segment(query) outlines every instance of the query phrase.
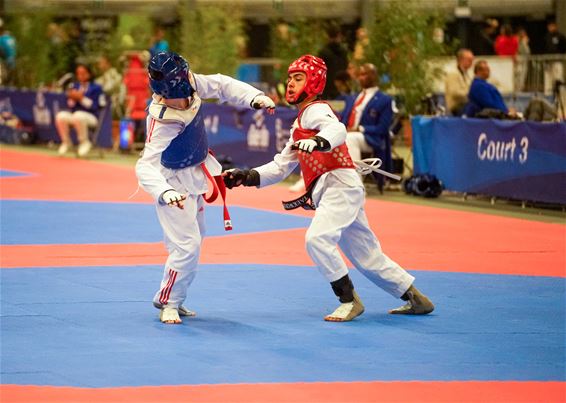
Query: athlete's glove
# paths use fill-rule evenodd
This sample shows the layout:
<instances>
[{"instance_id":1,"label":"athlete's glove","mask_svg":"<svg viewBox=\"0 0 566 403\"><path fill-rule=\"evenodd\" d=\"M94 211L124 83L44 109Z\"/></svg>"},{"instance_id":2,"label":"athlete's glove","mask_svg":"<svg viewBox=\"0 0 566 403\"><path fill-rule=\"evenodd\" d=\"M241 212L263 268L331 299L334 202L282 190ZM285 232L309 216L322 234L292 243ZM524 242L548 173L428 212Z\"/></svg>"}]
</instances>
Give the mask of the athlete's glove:
<instances>
[{"instance_id":1,"label":"athlete's glove","mask_svg":"<svg viewBox=\"0 0 566 403\"><path fill-rule=\"evenodd\" d=\"M251 106L255 109L260 109L264 108L267 109L267 110L269 114L273 114L275 110L275 104L272 99L264 95L257 95L251 102Z\"/></svg>"},{"instance_id":2,"label":"athlete's glove","mask_svg":"<svg viewBox=\"0 0 566 403\"><path fill-rule=\"evenodd\" d=\"M223 172L222 176L225 184L228 189L242 185L245 186L258 186L260 183L260 175L256 170L252 169L248 170L234 169Z\"/></svg>"},{"instance_id":3,"label":"athlete's glove","mask_svg":"<svg viewBox=\"0 0 566 403\"><path fill-rule=\"evenodd\" d=\"M161 198L165 204L169 205L171 207L177 207L181 209L184 209L184 205L183 201L186 200L186 196L182 194L179 193L173 189L170 189L161 194Z\"/></svg>"},{"instance_id":4,"label":"athlete's glove","mask_svg":"<svg viewBox=\"0 0 566 403\"><path fill-rule=\"evenodd\" d=\"M302 139L295 142L291 147L294 150L298 150L309 154L315 151L329 151L331 148L330 144L327 140L319 136L315 136L308 139Z\"/></svg>"}]
</instances>

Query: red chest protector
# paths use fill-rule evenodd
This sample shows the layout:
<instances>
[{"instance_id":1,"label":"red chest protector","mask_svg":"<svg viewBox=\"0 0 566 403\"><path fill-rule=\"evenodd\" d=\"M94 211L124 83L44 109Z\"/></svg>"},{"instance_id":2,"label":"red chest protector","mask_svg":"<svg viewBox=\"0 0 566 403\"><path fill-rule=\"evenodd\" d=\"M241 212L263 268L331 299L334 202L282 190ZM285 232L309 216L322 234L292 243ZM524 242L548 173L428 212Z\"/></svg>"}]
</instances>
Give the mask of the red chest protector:
<instances>
[{"instance_id":1,"label":"red chest protector","mask_svg":"<svg viewBox=\"0 0 566 403\"><path fill-rule=\"evenodd\" d=\"M302 152L297 153L306 189L308 190L313 181L323 174L332 170L344 168L355 169L353 162L349 154L346 144L344 143L327 152L314 151L310 154ZM325 101L317 101L309 104L299 112L297 119L298 127L294 130L292 135L293 141L310 138L318 134L318 130L303 129L301 125L301 117L303 113L307 108L315 103L323 102Z\"/></svg>"}]
</instances>

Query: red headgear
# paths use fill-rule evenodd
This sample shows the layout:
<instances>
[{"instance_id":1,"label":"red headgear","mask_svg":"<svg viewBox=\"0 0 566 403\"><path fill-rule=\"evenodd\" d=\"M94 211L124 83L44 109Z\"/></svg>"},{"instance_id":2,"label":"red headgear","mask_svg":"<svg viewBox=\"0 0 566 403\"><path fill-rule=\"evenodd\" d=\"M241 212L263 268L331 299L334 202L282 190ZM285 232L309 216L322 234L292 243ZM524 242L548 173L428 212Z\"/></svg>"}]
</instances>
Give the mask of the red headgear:
<instances>
[{"instance_id":1,"label":"red headgear","mask_svg":"<svg viewBox=\"0 0 566 403\"><path fill-rule=\"evenodd\" d=\"M323 92L326 82L327 67L323 59L310 55L305 55L300 57L290 64L288 70L288 74L296 72L302 72L306 74L306 82L302 92L296 95L295 100L302 99L315 95L319 95ZM286 96L287 101L291 103L287 95Z\"/></svg>"}]
</instances>

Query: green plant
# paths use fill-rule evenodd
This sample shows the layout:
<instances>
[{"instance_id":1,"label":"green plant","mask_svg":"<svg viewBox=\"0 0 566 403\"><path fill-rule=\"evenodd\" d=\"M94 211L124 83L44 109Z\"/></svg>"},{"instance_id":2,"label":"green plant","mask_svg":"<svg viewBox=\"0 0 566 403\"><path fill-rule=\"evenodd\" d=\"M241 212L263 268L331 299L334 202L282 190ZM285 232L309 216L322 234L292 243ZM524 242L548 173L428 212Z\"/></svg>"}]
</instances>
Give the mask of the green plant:
<instances>
[{"instance_id":1,"label":"green plant","mask_svg":"<svg viewBox=\"0 0 566 403\"><path fill-rule=\"evenodd\" d=\"M315 20L299 19L290 23L282 21L272 23L271 42L272 53L274 57L280 60L280 64L274 68L275 81L285 81L287 74L287 69L290 63L301 55L308 54L312 54L316 55L323 46L326 40L326 36L320 20Z\"/></svg>"},{"instance_id":2,"label":"green plant","mask_svg":"<svg viewBox=\"0 0 566 403\"><path fill-rule=\"evenodd\" d=\"M199 5L191 7L192 2L180 2L178 14L181 22L180 30L180 40L178 52L188 59L191 67L196 72L205 74L220 73L234 76L240 61L239 51L244 34L241 13L237 5L226 4L221 7L214 5Z\"/></svg>"},{"instance_id":3,"label":"green plant","mask_svg":"<svg viewBox=\"0 0 566 403\"><path fill-rule=\"evenodd\" d=\"M368 29L369 43L365 52L365 61L375 64L380 75L387 77L389 81L382 81L380 85L383 89L388 89L400 96L407 113L412 114L419 113L422 98L432 90L433 78L438 77L441 73L440 69L431 67L428 62L434 57L449 53L450 46L437 42L433 39L434 29L444 29L444 20L435 12L418 8L415 0L393 0L384 6L376 7L373 24Z\"/></svg>"},{"instance_id":4,"label":"green plant","mask_svg":"<svg viewBox=\"0 0 566 403\"><path fill-rule=\"evenodd\" d=\"M38 38L46 38L49 32L49 27L53 19L53 15L41 9L31 14L26 14L20 13L11 15L9 29L16 39L17 47L16 71L14 84L19 87L29 87L34 88L40 85L49 83L58 77L57 74L66 67L67 60L65 52L62 46L58 48L49 40L38 40Z\"/></svg>"}]
</instances>

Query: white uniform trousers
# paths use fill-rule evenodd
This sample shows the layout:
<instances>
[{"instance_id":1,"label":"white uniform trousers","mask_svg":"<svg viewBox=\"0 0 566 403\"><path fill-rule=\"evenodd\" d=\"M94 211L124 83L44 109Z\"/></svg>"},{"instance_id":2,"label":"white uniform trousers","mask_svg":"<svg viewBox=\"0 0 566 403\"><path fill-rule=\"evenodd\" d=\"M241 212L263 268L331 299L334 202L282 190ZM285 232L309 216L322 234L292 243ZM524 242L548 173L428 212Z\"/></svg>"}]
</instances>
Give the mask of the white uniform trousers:
<instances>
[{"instance_id":1,"label":"white uniform trousers","mask_svg":"<svg viewBox=\"0 0 566 403\"><path fill-rule=\"evenodd\" d=\"M71 144L70 133L70 126L75 128L79 142L82 143L88 140L88 127L96 127L98 120L94 114L88 112L79 110L71 113L70 111L60 111L56 116L55 120L57 131L61 139L62 143Z\"/></svg>"},{"instance_id":2,"label":"white uniform trousers","mask_svg":"<svg viewBox=\"0 0 566 403\"><path fill-rule=\"evenodd\" d=\"M399 298L406 292L415 279L396 263L383 253L379 242L370 228L363 206L365 200L363 187L353 187L342 183L335 176L329 175L325 180L314 218L306 234L306 246L308 254L328 281L333 282L348 274L347 266L337 249L337 244L358 270L372 282L393 296Z\"/></svg>"},{"instance_id":3,"label":"white uniform trousers","mask_svg":"<svg viewBox=\"0 0 566 403\"><path fill-rule=\"evenodd\" d=\"M363 133L359 132L348 132L346 138L346 143L351 157L353 161L361 160L361 156L362 152L369 152L373 153L373 149L366 141Z\"/></svg>"},{"instance_id":4,"label":"white uniform trousers","mask_svg":"<svg viewBox=\"0 0 566 403\"><path fill-rule=\"evenodd\" d=\"M204 198L200 195L187 195L183 209L157 204L157 215L164 232L164 242L169 254L165 265L163 277L159 291L155 294L153 302L162 305L166 305L177 308L183 303L187 295L187 289L195 278L200 254L202 240L205 234L204 215Z\"/></svg>"}]
</instances>

